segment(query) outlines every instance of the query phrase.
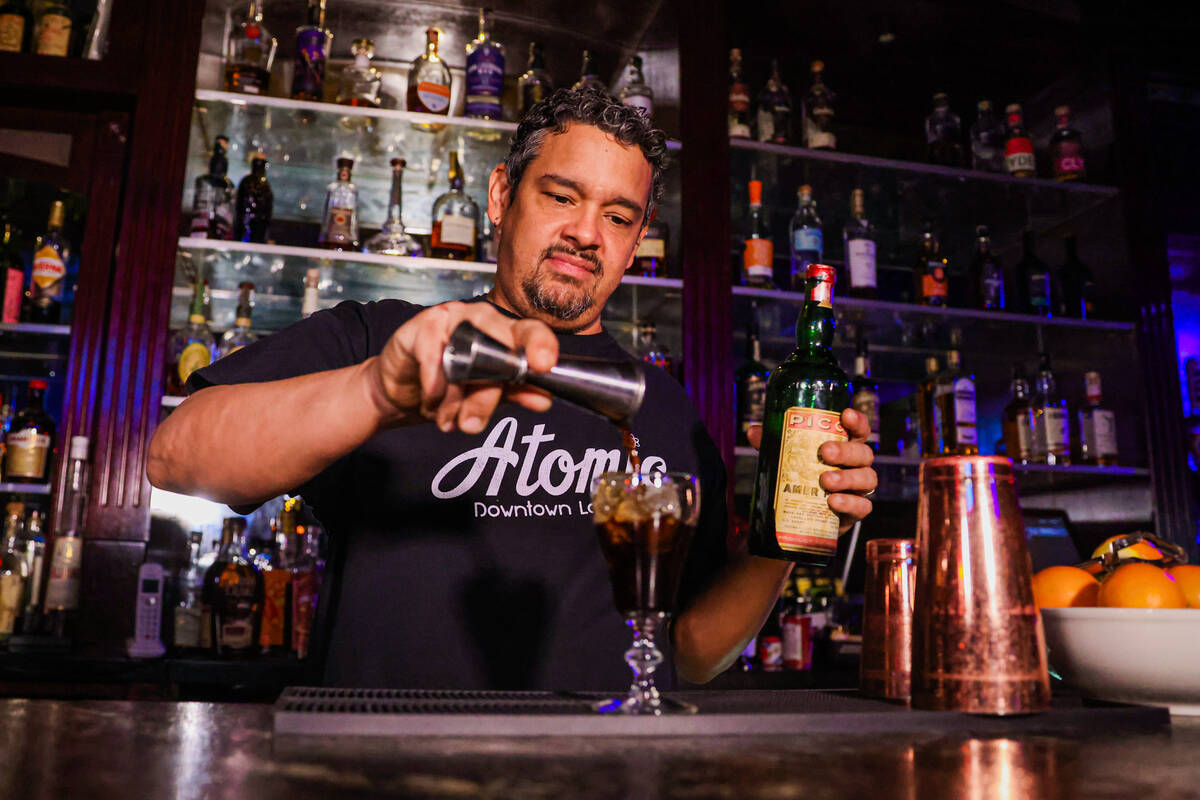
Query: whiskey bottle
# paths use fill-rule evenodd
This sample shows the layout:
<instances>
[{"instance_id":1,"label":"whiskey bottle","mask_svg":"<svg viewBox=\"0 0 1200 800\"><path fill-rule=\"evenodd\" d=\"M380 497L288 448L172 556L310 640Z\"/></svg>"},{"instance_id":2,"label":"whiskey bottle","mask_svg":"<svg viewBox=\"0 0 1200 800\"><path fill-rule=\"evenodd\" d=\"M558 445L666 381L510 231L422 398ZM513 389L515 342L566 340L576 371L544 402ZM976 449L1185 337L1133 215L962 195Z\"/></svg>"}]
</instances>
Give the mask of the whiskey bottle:
<instances>
[{"instance_id":1,"label":"whiskey bottle","mask_svg":"<svg viewBox=\"0 0 1200 800\"><path fill-rule=\"evenodd\" d=\"M811 64L812 82L804 103L805 146L814 149L836 150L836 137L832 129L834 117L833 101L836 96L825 86L823 78L824 64L818 59Z\"/></svg>"},{"instance_id":2,"label":"whiskey bottle","mask_svg":"<svg viewBox=\"0 0 1200 800\"><path fill-rule=\"evenodd\" d=\"M523 117L531 107L548 97L553 92L553 84L550 76L545 67L545 63L542 43L534 41L530 43L527 70L518 78L518 93L519 103L518 116Z\"/></svg>"},{"instance_id":3,"label":"whiskey bottle","mask_svg":"<svg viewBox=\"0 0 1200 800\"><path fill-rule=\"evenodd\" d=\"M933 111L926 117L925 126L927 145L927 156L930 163L944 166L959 167L963 166L963 150L961 142L961 122L959 116L949 108L948 95L942 91L933 96Z\"/></svg>"},{"instance_id":4,"label":"whiskey bottle","mask_svg":"<svg viewBox=\"0 0 1200 800\"><path fill-rule=\"evenodd\" d=\"M1062 300L1060 312L1067 316L1085 319L1093 319L1095 312L1094 302L1095 284L1091 269L1079 260L1077 253L1077 239L1073 233L1065 238L1066 259L1059 273Z\"/></svg>"},{"instance_id":5,"label":"whiskey bottle","mask_svg":"<svg viewBox=\"0 0 1200 800\"><path fill-rule=\"evenodd\" d=\"M851 404L851 383L831 351L836 323L832 302L836 273L832 267L815 263L808 268L809 290L796 332L797 347L788 358L771 373L766 392L762 443L757 464L748 541L751 554L815 565L827 565L836 553L839 518L828 506L827 493L818 485L818 475L825 470L817 452L825 441L845 441L849 438L841 422L841 412Z\"/></svg>"},{"instance_id":6,"label":"whiskey bottle","mask_svg":"<svg viewBox=\"0 0 1200 800\"><path fill-rule=\"evenodd\" d=\"M1059 181L1085 180L1086 175L1081 133L1070 125L1070 109L1066 105L1055 108L1056 128L1050 139L1050 149L1054 178Z\"/></svg>"},{"instance_id":7,"label":"whiskey bottle","mask_svg":"<svg viewBox=\"0 0 1200 800\"><path fill-rule=\"evenodd\" d=\"M250 0L245 18L232 25L225 47L224 91L263 95L267 94L270 80L270 74L278 43L264 25L261 6L258 0Z\"/></svg>"},{"instance_id":8,"label":"whiskey bottle","mask_svg":"<svg viewBox=\"0 0 1200 800\"><path fill-rule=\"evenodd\" d=\"M61 0L44 0L34 5L35 23L33 49L36 54L55 56L67 56L70 48L73 28L73 13L70 6Z\"/></svg>"},{"instance_id":9,"label":"whiskey bottle","mask_svg":"<svg viewBox=\"0 0 1200 800\"><path fill-rule=\"evenodd\" d=\"M1029 386L1023 366L1017 364L1012 367L1012 380L1010 386L1010 400L1003 410L1002 423L1002 433L1008 457L1016 464L1035 463L1036 437L1034 428L1036 420L1032 405Z\"/></svg>"},{"instance_id":10,"label":"whiskey bottle","mask_svg":"<svg viewBox=\"0 0 1200 800\"><path fill-rule=\"evenodd\" d=\"M438 53L440 30L431 27L426 30L426 50L412 62L408 78L407 99L407 110L412 111L448 116L450 109L452 79L450 71L445 62ZM433 131L441 130L444 125L421 125L422 128Z\"/></svg>"},{"instance_id":11,"label":"whiskey bottle","mask_svg":"<svg viewBox=\"0 0 1200 800\"><path fill-rule=\"evenodd\" d=\"M273 190L266 176L267 162L265 155L260 152L256 152L251 155L251 172L240 181L237 191L233 235L234 240L245 242L266 243L268 236L268 229L272 218L273 208Z\"/></svg>"},{"instance_id":12,"label":"whiskey bottle","mask_svg":"<svg viewBox=\"0 0 1200 800\"><path fill-rule=\"evenodd\" d=\"M72 436L70 443L68 467L64 483L62 509L55 521L54 543L46 585L44 605L44 624L46 632L57 639L71 641L74 637L80 590L83 543L89 484L89 441L87 436Z\"/></svg>"},{"instance_id":13,"label":"whiskey bottle","mask_svg":"<svg viewBox=\"0 0 1200 800\"><path fill-rule=\"evenodd\" d=\"M23 594L28 575L26 562L19 552L17 543L24 523L24 505L20 502L14 501L7 504L2 543L0 543L0 643L6 643L13 635L22 607Z\"/></svg>"},{"instance_id":14,"label":"whiskey bottle","mask_svg":"<svg viewBox=\"0 0 1200 800\"><path fill-rule=\"evenodd\" d=\"M52 455L54 451L56 426L54 420L44 409L44 395L48 386L44 380L34 379L28 385L28 393L25 407L18 412L5 438L4 467L4 480L8 482L29 483L48 483L52 476Z\"/></svg>"},{"instance_id":15,"label":"whiskey bottle","mask_svg":"<svg viewBox=\"0 0 1200 800\"><path fill-rule=\"evenodd\" d=\"M866 443L878 453L880 444L880 402L877 382L872 379L870 370L869 345L864 336L858 340L855 361L855 375L853 379L853 393L850 406L865 416L870 427Z\"/></svg>"},{"instance_id":16,"label":"whiskey bottle","mask_svg":"<svg viewBox=\"0 0 1200 800\"><path fill-rule=\"evenodd\" d=\"M916 402L919 425L920 456L931 457L941 455L943 450L942 434L944 430L941 420L940 408L936 401L937 385L940 369L937 358L928 356L925 363L926 375L918 385Z\"/></svg>"},{"instance_id":17,"label":"whiskey bottle","mask_svg":"<svg viewBox=\"0 0 1200 800\"><path fill-rule=\"evenodd\" d=\"M213 652L219 656L246 656L252 654L258 641L260 617L264 591L262 573L245 557L246 537L246 521L239 517L224 519L221 540L221 548L212 566L207 570L204 580L204 598L211 611L211 620Z\"/></svg>"},{"instance_id":18,"label":"whiskey bottle","mask_svg":"<svg viewBox=\"0 0 1200 800\"><path fill-rule=\"evenodd\" d=\"M939 434L942 455L956 455L961 456L978 454L978 435L975 378L962 368L960 352L956 350L950 350L947 359L947 368L937 376L934 392L934 402L937 408L935 418L941 426Z\"/></svg>"},{"instance_id":19,"label":"whiskey bottle","mask_svg":"<svg viewBox=\"0 0 1200 800\"><path fill-rule=\"evenodd\" d=\"M855 188L851 194L851 213L843 231L844 255L849 282L849 292L853 297L874 298L877 293L877 265L876 261L877 245L875 226L865 217L865 195L862 189Z\"/></svg>"},{"instance_id":20,"label":"whiskey bottle","mask_svg":"<svg viewBox=\"0 0 1200 800\"><path fill-rule=\"evenodd\" d=\"M12 224L4 219L0 233L0 281L2 281L3 299L0 308L0 322L15 323L20 321L24 299L25 268L21 248L19 230Z\"/></svg>"},{"instance_id":21,"label":"whiskey bottle","mask_svg":"<svg viewBox=\"0 0 1200 800\"><path fill-rule=\"evenodd\" d=\"M1043 463L1051 465L1070 465L1071 447L1067 401L1058 394L1048 354L1042 353L1032 406L1036 420L1035 433L1035 456Z\"/></svg>"},{"instance_id":22,"label":"whiskey bottle","mask_svg":"<svg viewBox=\"0 0 1200 800\"><path fill-rule=\"evenodd\" d=\"M318 239L319 248L335 250L357 250L359 246L359 233L357 212L358 204L358 188L350 181L354 162L351 158L337 158L337 179L328 185L322 226Z\"/></svg>"},{"instance_id":23,"label":"whiskey bottle","mask_svg":"<svg viewBox=\"0 0 1200 800\"><path fill-rule=\"evenodd\" d=\"M466 45L466 93L465 112L468 117L487 119L501 119L503 115L501 102L505 71L505 50L503 45L495 41L491 35L491 8L480 8L479 13L479 32L477 37Z\"/></svg>"},{"instance_id":24,"label":"whiskey bottle","mask_svg":"<svg viewBox=\"0 0 1200 800\"><path fill-rule=\"evenodd\" d=\"M773 244L762 217L762 181L752 180L748 184L750 217L748 235L744 242L743 263L743 283L748 286L771 289L776 288L773 279L773 265L774 255Z\"/></svg>"},{"instance_id":25,"label":"whiskey bottle","mask_svg":"<svg viewBox=\"0 0 1200 800\"><path fill-rule=\"evenodd\" d=\"M191 227L191 237L226 240L231 236L234 213L234 187L227 175L228 169L227 155L229 140L224 136L219 136L214 140L208 173L196 178Z\"/></svg>"},{"instance_id":26,"label":"whiskey bottle","mask_svg":"<svg viewBox=\"0 0 1200 800\"><path fill-rule=\"evenodd\" d=\"M1101 379L1098 372L1090 371L1084 375L1086 398L1085 402L1078 410L1078 421L1080 437L1080 459L1086 464L1108 466L1118 464L1118 452L1115 415L1113 411L1104 407L1102 403Z\"/></svg>"},{"instance_id":27,"label":"whiskey bottle","mask_svg":"<svg viewBox=\"0 0 1200 800\"><path fill-rule=\"evenodd\" d=\"M646 233L639 244L635 254L634 264L627 274L649 277L666 277L666 267L665 263L669 233L669 228L665 220L661 219L656 211L647 226Z\"/></svg>"},{"instance_id":28,"label":"whiskey bottle","mask_svg":"<svg viewBox=\"0 0 1200 800\"><path fill-rule=\"evenodd\" d=\"M591 91L606 94L608 90L596 71L594 65L594 59L590 50L584 49L582 53L582 64L579 78L571 88L576 91Z\"/></svg>"},{"instance_id":29,"label":"whiskey bottle","mask_svg":"<svg viewBox=\"0 0 1200 800\"><path fill-rule=\"evenodd\" d=\"M218 357L222 358L235 352L256 341L258 337L251 331L251 318L253 305L254 287L253 282L241 282L239 286L239 298L236 310L235 326L223 335L219 346Z\"/></svg>"},{"instance_id":30,"label":"whiskey bottle","mask_svg":"<svg viewBox=\"0 0 1200 800\"><path fill-rule=\"evenodd\" d=\"M823 242L822 223L817 213L816 204L812 197L812 191L810 185L801 185L797 191L798 205L789 225L790 277L791 291L804 292L807 285L807 269L810 264L819 263L823 260Z\"/></svg>"},{"instance_id":31,"label":"whiskey bottle","mask_svg":"<svg viewBox=\"0 0 1200 800\"><path fill-rule=\"evenodd\" d=\"M1033 143L1024 128L1022 110L1020 104L1011 104L1006 107L1007 129L1007 137L1005 145L1005 167L1007 172L1014 177L1031 178L1037 175Z\"/></svg>"},{"instance_id":32,"label":"whiskey bottle","mask_svg":"<svg viewBox=\"0 0 1200 800\"><path fill-rule=\"evenodd\" d=\"M766 395L766 388L770 373L769 368L761 361L761 346L756 322L753 318L746 331L746 348L745 359L735 371L735 410L737 418L737 441L739 446L750 446L746 433L752 424L759 424L763 423Z\"/></svg>"},{"instance_id":33,"label":"whiskey bottle","mask_svg":"<svg viewBox=\"0 0 1200 800\"><path fill-rule=\"evenodd\" d=\"M204 284L200 282L193 285L193 295L189 310L188 324L172 336L169 346L167 374L167 394L178 396L186 394L186 383L191 373L212 363L216 349L216 341L207 322L204 310Z\"/></svg>"},{"instance_id":34,"label":"whiskey bottle","mask_svg":"<svg viewBox=\"0 0 1200 800\"><path fill-rule=\"evenodd\" d=\"M387 218L384 223L380 232L366 242L365 252L399 256L423 256L423 249L411 235L407 234L403 223L402 192L403 173L407 162L400 158L393 158L390 163L392 168L392 177Z\"/></svg>"},{"instance_id":35,"label":"whiskey bottle","mask_svg":"<svg viewBox=\"0 0 1200 800\"><path fill-rule=\"evenodd\" d=\"M1003 269L992 251L990 233L988 226L980 225L976 227L976 247L970 270L970 277L974 303L977 308L988 310L1003 310L1006 306L1005 285Z\"/></svg>"},{"instance_id":36,"label":"whiskey bottle","mask_svg":"<svg viewBox=\"0 0 1200 800\"><path fill-rule=\"evenodd\" d=\"M297 28L295 35L296 48L294 62L291 97L294 99L321 102L324 98L326 62L331 47L332 33L325 28L326 0L308 0L307 13L307 24Z\"/></svg>"},{"instance_id":37,"label":"whiskey bottle","mask_svg":"<svg viewBox=\"0 0 1200 800\"><path fill-rule=\"evenodd\" d=\"M464 181L457 150L449 153L449 190L435 200L432 212L431 256L438 258L471 261L475 260L477 244L476 239L479 217L479 208L475 201L463 191Z\"/></svg>"},{"instance_id":38,"label":"whiskey bottle","mask_svg":"<svg viewBox=\"0 0 1200 800\"><path fill-rule=\"evenodd\" d=\"M730 77L728 119L728 135L732 138L751 138L750 115L750 108L751 102L749 86L745 82L742 66L742 54L740 49L734 47L730 52Z\"/></svg>"},{"instance_id":39,"label":"whiskey bottle","mask_svg":"<svg viewBox=\"0 0 1200 800\"><path fill-rule=\"evenodd\" d=\"M791 140L791 124L792 102L789 89L780 77L778 59L772 59L772 72L758 98L757 125L757 137L759 141L780 144L789 144Z\"/></svg>"},{"instance_id":40,"label":"whiskey bottle","mask_svg":"<svg viewBox=\"0 0 1200 800\"><path fill-rule=\"evenodd\" d=\"M927 222L922 233L921 245L914 270L915 284L915 296L918 302L925 305L942 306L947 304L948 294L948 259L942 254L940 242L937 236L932 222Z\"/></svg>"},{"instance_id":41,"label":"whiskey bottle","mask_svg":"<svg viewBox=\"0 0 1200 800\"><path fill-rule=\"evenodd\" d=\"M0 5L0 52L29 52L33 28L33 19L25 0L7 0Z\"/></svg>"},{"instance_id":42,"label":"whiskey bottle","mask_svg":"<svg viewBox=\"0 0 1200 800\"><path fill-rule=\"evenodd\" d=\"M200 566L202 535L201 531L192 531L189 535L189 556L187 566L181 571L178 586L178 596L173 612L174 625L173 648L176 653L186 654L198 650L200 646L200 630L203 616L201 594L203 587L204 572Z\"/></svg>"},{"instance_id":43,"label":"whiskey bottle","mask_svg":"<svg viewBox=\"0 0 1200 800\"><path fill-rule=\"evenodd\" d=\"M653 108L653 91L646 82L642 71L643 61L640 56L634 55L629 60L618 96L622 104L639 109L648 118L652 116Z\"/></svg>"},{"instance_id":44,"label":"whiskey bottle","mask_svg":"<svg viewBox=\"0 0 1200 800\"><path fill-rule=\"evenodd\" d=\"M977 118L971 128L972 168L976 170L998 173L1006 172L1005 159L1006 131L1002 122L994 112L991 102L987 100L980 100L977 104Z\"/></svg>"},{"instance_id":45,"label":"whiskey bottle","mask_svg":"<svg viewBox=\"0 0 1200 800\"><path fill-rule=\"evenodd\" d=\"M1016 272L1018 287L1022 294L1021 310L1025 313L1048 317L1052 315L1054 294L1051 269L1036 255L1036 232L1029 230L1023 234L1023 253L1021 261L1016 265Z\"/></svg>"},{"instance_id":46,"label":"whiskey bottle","mask_svg":"<svg viewBox=\"0 0 1200 800\"><path fill-rule=\"evenodd\" d=\"M24 321L45 324L58 324L62 317L62 301L67 270L66 266L70 258L70 245L62 231L66 219L63 201L54 201L51 206L46 232L35 241L30 284L24 314Z\"/></svg>"},{"instance_id":47,"label":"whiskey bottle","mask_svg":"<svg viewBox=\"0 0 1200 800\"><path fill-rule=\"evenodd\" d=\"M337 100L339 104L358 107L375 108L379 107L379 94L382 78L379 72L371 66L371 59L374 55L374 43L369 39L359 38L352 41L351 50L355 62L342 70Z\"/></svg>"}]
</instances>

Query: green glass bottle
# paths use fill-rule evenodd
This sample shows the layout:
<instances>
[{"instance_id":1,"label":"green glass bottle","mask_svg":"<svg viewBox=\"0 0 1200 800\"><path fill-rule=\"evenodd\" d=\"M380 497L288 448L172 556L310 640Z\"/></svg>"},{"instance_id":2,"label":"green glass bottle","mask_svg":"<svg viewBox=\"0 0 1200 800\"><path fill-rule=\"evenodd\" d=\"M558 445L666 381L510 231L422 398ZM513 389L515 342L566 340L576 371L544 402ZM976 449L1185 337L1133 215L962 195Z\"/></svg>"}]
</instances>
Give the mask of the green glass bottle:
<instances>
[{"instance_id":1,"label":"green glass bottle","mask_svg":"<svg viewBox=\"0 0 1200 800\"><path fill-rule=\"evenodd\" d=\"M839 519L828 506L827 494L818 483L820 474L830 468L818 458L818 450L825 441L845 441L849 438L840 420L841 412L851 404L851 382L831 351L836 324L832 303L836 269L822 264L810 264L806 272L808 297L796 327L797 349L771 373L766 392L763 435L754 484L748 545L753 555L814 565L827 565L836 555Z\"/></svg>"}]
</instances>

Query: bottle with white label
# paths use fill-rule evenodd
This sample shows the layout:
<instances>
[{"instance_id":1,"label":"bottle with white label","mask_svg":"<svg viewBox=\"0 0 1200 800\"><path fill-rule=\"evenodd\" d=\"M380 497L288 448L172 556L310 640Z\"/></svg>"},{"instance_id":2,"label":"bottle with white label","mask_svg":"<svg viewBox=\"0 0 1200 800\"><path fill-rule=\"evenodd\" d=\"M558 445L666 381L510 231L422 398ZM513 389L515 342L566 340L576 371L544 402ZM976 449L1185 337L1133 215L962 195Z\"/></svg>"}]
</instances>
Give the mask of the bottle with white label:
<instances>
[{"instance_id":1,"label":"bottle with white label","mask_svg":"<svg viewBox=\"0 0 1200 800\"><path fill-rule=\"evenodd\" d=\"M75 621L79 602L85 510L87 506L89 439L85 436L72 436L70 446L68 467L64 483L62 509L55 522L55 536L44 600L45 630L54 637L69 640L73 638Z\"/></svg>"},{"instance_id":2,"label":"bottle with white label","mask_svg":"<svg viewBox=\"0 0 1200 800\"><path fill-rule=\"evenodd\" d=\"M791 275L790 282L792 291L801 292L806 291L807 269L810 264L823 262L823 242L822 223L817 213L816 204L812 197L812 191L810 185L801 185L797 191L798 206L789 226L789 245L791 256Z\"/></svg>"},{"instance_id":3,"label":"bottle with white label","mask_svg":"<svg viewBox=\"0 0 1200 800\"><path fill-rule=\"evenodd\" d=\"M950 350L947 359L947 368L938 376L934 390L934 401L938 410L938 420L940 425L941 453L945 455L978 455L978 440L975 377L962 368L960 351Z\"/></svg>"},{"instance_id":4,"label":"bottle with white label","mask_svg":"<svg viewBox=\"0 0 1200 800\"><path fill-rule=\"evenodd\" d=\"M851 215L844 228L843 235L844 250L846 265L845 273L849 280L849 294L854 297L873 298L877 295L877 273L876 258L877 244L875 227L865 216L865 195L863 190L856 188L851 193Z\"/></svg>"},{"instance_id":5,"label":"bottle with white label","mask_svg":"<svg viewBox=\"0 0 1200 800\"><path fill-rule=\"evenodd\" d=\"M24 321L45 324L58 324L62 317L62 301L67 275L67 263L70 257L70 245L62 231L65 220L65 209L63 201L54 201L51 205L46 233L39 237L34 246L32 273L23 315Z\"/></svg>"},{"instance_id":6,"label":"bottle with white label","mask_svg":"<svg viewBox=\"0 0 1200 800\"><path fill-rule=\"evenodd\" d=\"M1115 415L1113 411L1102 406L1101 378L1098 372L1090 371L1084 375L1086 398L1086 402L1078 409L1078 418L1080 437L1080 456L1083 463L1094 465L1109 466L1117 464L1118 456Z\"/></svg>"},{"instance_id":7,"label":"bottle with white label","mask_svg":"<svg viewBox=\"0 0 1200 800\"><path fill-rule=\"evenodd\" d=\"M1035 432L1035 453L1041 463L1060 466L1069 465L1071 449L1069 418L1066 400L1058 394L1048 354L1043 352L1036 381L1033 406L1036 419Z\"/></svg>"},{"instance_id":8,"label":"bottle with white label","mask_svg":"<svg viewBox=\"0 0 1200 800\"><path fill-rule=\"evenodd\" d=\"M302 317L306 318L319 310L319 302L320 268L313 267L307 269L304 284L304 293L302 303Z\"/></svg>"},{"instance_id":9,"label":"bottle with white label","mask_svg":"<svg viewBox=\"0 0 1200 800\"><path fill-rule=\"evenodd\" d=\"M765 289L776 289L773 274L774 251L772 239L764 221L762 207L762 181L750 180L748 186L750 219L748 234L744 241L742 278L745 285Z\"/></svg>"},{"instance_id":10,"label":"bottle with white label","mask_svg":"<svg viewBox=\"0 0 1200 800\"><path fill-rule=\"evenodd\" d=\"M643 59L639 56L635 55L630 58L618 96L622 104L639 109L648 118L652 117L653 107L653 91L646 82L642 71Z\"/></svg>"},{"instance_id":11,"label":"bottle with white label","mask_svg":"<svg viewBox=\"0 0 1200 800\"><path fill-rule=\"evenodd\" d=\"M407 110L440 115L448 115L450 110L452 79L450 70L438 52L440 31L432 27L426 30L427 42L425 51L412 62L408 78L407 99ZM446 126L438 124L417 124L419 128L437 132Z\"/></svg>"},{"instance_id":12,"label":"bottle with white label","mask_svg":"<svg viewBox=\"0 0 1200 800\"><path fill-rule=\"evenodd\" d=\"M30 380L26 405L17 415L5 438L4 477L6 482L48 483L52 474L51 465L55 433L55 422L43 408L43 399L47 386L45 380Z\"/></svg>"},{"instance_id":13,"label":"bottle with white label","mask_svg":"<svg viewBox=\"0 0 1200 800\"><path fill-rule=\"evenodd\" d=\"M432 216L431 256L437 258L472 261L476 260L477 244L477 233L479 226L479 208L476 202L463 191L464 181L457 150L449 153L449 190L434 201Z\"/></svg>"}]
</instances>

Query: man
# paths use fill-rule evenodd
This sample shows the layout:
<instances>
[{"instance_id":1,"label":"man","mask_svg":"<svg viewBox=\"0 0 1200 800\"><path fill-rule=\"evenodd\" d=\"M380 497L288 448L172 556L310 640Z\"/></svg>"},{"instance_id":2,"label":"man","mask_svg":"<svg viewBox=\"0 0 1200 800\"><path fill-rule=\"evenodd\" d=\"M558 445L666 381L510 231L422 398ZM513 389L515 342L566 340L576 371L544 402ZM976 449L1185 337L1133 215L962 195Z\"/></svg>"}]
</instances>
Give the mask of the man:
<instances>
[{"instance_id":1,"label":"man","mask_svg":"<svg viewBox=\"0 0 1200 800\"><path fill-rule=\"evenodd\" d=\"M591 479L605 470L626 468L617 430L606 421L528 388L447 386L440 357L453 328L464 319L509 345L524 347L533 371L548 371L560 352L614 359L629 358L600 325L601 310L629 267L662 192L665 139L641 114L603 95L562 90L531 110L515 135L508 157L490 175L488 209L499 243L495 288L487 296L424 308L397 300L340 304L242 350L191 376L192 395L160 426L150 447L148 473L154 486L204 496L238 507L252 507L284 492L302 494L330 532L330 557L318 615L327 684L350 686L615 689L629 682L621 656L630 638L614 608L605 567L588 511ZM726 552L725 476L719 455L679 385L664 373L645 365L647 396L632 426L647 469L685 470L701 477L702 515L686 566L672 639L676 673L689 682L705 682L728 666L760 628L791 565ZM846 470L827 472L821 479L846 527L869 512L875 481L864 418L849 410L843 419L855 442L824 446L823 459Z\"/></svg>"}]
</instances>

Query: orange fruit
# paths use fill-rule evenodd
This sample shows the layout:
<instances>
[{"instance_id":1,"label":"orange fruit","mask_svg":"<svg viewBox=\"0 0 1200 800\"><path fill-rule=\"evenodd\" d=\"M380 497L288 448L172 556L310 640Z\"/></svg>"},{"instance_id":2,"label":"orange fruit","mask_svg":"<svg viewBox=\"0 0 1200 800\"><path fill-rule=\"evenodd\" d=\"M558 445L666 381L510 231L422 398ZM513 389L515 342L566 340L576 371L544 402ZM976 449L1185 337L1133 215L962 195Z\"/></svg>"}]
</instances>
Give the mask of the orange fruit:
<instances>
[{"instance_id":1,"label":"orange fruit","mask_svg":"<svg viewBox=\"0 0 1200 800\"><path fill-rule=\"evenodd\" d=\"M1190 607L1200 609L1200 565L1188 564L1171 566L1167 571L1174 579L1184 596L1185 600Z\"/></svg>"},{"instance_id":2,"label":"orange fruit","mask_svg":"<svg viewBox=\"0 0 1200 800\"><path fill-rule=\"evenodd\" d=\"M1039 608L1090 607L1097 605L1097 597L1100 586L1096 578L1084 570L1071 566L1052 566L1038 572L1033 579L1033 591L1035 603Z\"/></svg>"},{"instance_id":3,"label":"orange fruit","mask_svg":"<svg viewBox=\"0 0 1200 800\"><path fill-rule=\"evenodd\" d=\"M1157 560L1163 557L1162 552L1149 541L1140 541L1119 550L1117 554L1119 559L1136 558L1148 560ZM1107 551L1110 543L1123 536L1117 535L1108 538L1093 551L1091 558L1098 558L1103 553Z\"/></svg>"},{"instance_id":4,"label":"orange fruit","mask_svg":"<svg viewBox=\"0 0 1200 800\"><path fill-rule=\"evenodd\" d=\"M1098 605L1108 607L1139 608L1186 608L1187 604L1183 593L1173 577L1164 570L1151 564L1139 563L1129 563L1120 566L1106 577L1100 585Z\"/></svg>"}]
</instances>

